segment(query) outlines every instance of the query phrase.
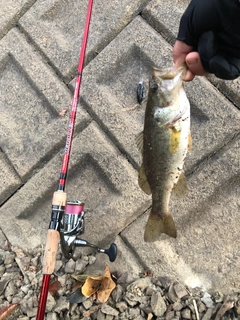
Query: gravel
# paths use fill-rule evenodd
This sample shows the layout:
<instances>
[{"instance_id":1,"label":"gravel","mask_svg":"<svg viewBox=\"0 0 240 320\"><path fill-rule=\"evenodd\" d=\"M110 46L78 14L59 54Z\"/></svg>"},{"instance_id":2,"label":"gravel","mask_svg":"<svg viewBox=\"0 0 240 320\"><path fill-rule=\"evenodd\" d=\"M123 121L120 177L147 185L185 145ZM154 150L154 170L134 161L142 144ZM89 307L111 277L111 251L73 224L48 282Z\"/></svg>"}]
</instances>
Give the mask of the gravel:
<instances>
[{"instance_id":1,"label":"gravel","mask_svg":"<svg viewBox=\"0 0 240 320\"><path fill-rule=\"evenodd\" d=\"M139 320L157 320L164 319L168 320L187 319L197 320L222 319L240 319L240 294L235 294L231 296L225 296L219 292L210 293L204 292L199 288L190 289L177 281L163 276L157 277L147 273L145 277L139 275L139 279L132 279L131 273L124 273L118 279L114 278L116 286L107 302L102 304L98 302L94 296L86 298L81 295L81 288L73 289L76 282L72 275L83 274L87 266L94 263L96 259L94 255L84 256L79 256L74 260L66 261L62 254L58 252L55 271L51 278L51 283L55 281L60 285L53 295L48 293L45 320L69 319L74 320L80 319L85 320L126 320L130 319ZM17 304L16 309L8 315L6 319L30 320L36 318L42 275L41 265L43 248L36 248L32 251L26 252L18 248L10 246L6 241L4 246L0 247L0 310L11 304Z\"/></svg>"}]
</instances>

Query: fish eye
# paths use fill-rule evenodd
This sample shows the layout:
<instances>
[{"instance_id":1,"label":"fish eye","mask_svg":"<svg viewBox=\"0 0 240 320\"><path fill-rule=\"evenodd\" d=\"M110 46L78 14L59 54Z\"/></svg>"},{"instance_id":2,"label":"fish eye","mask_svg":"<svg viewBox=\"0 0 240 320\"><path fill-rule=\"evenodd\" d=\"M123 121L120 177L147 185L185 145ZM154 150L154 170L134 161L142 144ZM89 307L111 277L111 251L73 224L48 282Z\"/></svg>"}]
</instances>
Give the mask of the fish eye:
<instances>
[{"instance_id":1,"label":"fish eye","mask_svg":"<svg viewBox=\"0 0 240 320\"><path fill-rule=\"evenodd\" d=\"M158 89L158 85L154 83L155 84L152 84L151 88L153 92L156 92Z\"/></svg>"}]
</instances>

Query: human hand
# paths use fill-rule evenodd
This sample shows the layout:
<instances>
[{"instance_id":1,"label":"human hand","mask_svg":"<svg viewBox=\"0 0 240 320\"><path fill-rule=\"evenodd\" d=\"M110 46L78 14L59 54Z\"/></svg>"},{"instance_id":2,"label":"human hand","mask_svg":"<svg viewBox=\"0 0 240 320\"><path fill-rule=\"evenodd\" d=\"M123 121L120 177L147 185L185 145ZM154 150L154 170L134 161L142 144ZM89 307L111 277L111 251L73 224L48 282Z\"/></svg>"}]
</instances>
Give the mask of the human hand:
<instances>
[{"instance_id":1,"label":"human hand","mask_svg":"<svg viewBox=\"0 0 240 320\"><path fill-rule=\"evenodd\" d=\"M236 0L232 1L226 0L221 0L221 3L217 0L192 0L181 18L177 40L173 49L173 60L177 68L184 60L189 68L184 78L185 81L191 81L195 75L205 75L212 73L219 78L227 80L233 80L240 76L240 2Z\"/></svg>"},{"instance_id":2,"label":"human hand","mask_svg":"<svg viewBox=\"0 0 240 320\"><path fill-rule=\"evenodd\" d=\"M195 75L202 76L207 75L208 73L203 67L201 61L201 59L198 52L194 51L192 51L193 47L188 45L185 43L181 41L177 40L173 48L173 57L174 65L176 68L180 66L183 62L185 62L188 68L186 72L182 77L183 82L184 81L191 81L194 79Z\"/></svg>"}]
</instances>

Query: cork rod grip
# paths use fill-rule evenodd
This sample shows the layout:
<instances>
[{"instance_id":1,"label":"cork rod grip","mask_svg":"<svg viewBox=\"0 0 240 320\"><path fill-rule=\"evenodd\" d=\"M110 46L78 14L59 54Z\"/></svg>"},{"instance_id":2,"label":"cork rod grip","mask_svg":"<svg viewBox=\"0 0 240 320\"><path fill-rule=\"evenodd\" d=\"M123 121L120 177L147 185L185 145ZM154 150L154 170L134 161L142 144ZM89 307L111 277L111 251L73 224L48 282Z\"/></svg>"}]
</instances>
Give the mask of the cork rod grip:
<instances>
[{"instance_id":1,"label":"cork rod grip","mask_svg":"<svg viewBox=\"0 0 240 320\"><path fill-rule=\"evenodd\" d=\"M52 274L54 271L56 259L56 257L58 249L58 245L60 237L60 235L58 231L53 229L49 229L47 234L47 238L46 242L45 251L43 259L43 273L46 274ZM64 208L66 203L66 193L61 191L56 191L53 196L52 205L57 206L60 208Z\"/></svg>"}]
</instances>

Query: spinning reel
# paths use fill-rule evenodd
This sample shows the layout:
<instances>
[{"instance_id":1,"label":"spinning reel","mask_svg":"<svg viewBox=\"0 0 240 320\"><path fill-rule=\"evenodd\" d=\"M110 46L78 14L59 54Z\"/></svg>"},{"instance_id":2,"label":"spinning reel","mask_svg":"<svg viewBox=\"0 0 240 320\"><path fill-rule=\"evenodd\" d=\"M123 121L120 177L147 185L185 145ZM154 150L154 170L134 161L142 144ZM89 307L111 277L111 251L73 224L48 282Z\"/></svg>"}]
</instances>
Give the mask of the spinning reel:
<instances>
[{"instance_id":1,"label":"spinning reel","mask_svg":"<svg viewBox=\"0 0 240 320\"><path fill-rule=\"evenodd\" d=\"M77 247L90 247L95 248L99 252L107 254L111 262L115 261L117 254L117 247L115 243L112 243L108 249L102 249L82 239L77 237L84 232L84 202L76 200L66 202L65 211L63 214L62 219L60 226L60 235L61 245L62 251L66 259L72 258L76 246Z\"/></svg>"}]
</instances>

